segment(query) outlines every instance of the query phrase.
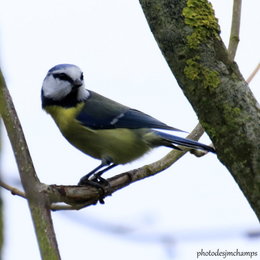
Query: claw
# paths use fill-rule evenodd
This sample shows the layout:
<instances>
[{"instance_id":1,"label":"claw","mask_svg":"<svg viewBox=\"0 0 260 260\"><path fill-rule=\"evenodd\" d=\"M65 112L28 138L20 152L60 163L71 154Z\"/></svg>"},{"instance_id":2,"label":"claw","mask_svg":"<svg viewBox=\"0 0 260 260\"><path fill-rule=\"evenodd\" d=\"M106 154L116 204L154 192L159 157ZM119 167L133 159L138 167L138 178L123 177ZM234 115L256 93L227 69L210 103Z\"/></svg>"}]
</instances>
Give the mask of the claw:
<instances>
[{"instance_id":1,"label":"claw","mask_svg":"<svg viewBox=\"0 0 260 260\"><path fill-rule=\"evenodd\" d=\"M105 179L101 177L102 174L108 170L116 166L116 164L112 163L111 165L111 162L107 160L103 160L100 165L90 172L81 178L78 184L79 185L81 186L88 185L92 186L102 191L102 195L100 197L99 202L102 204L104 204L104 200L103 200L106 194L110 194L110 190L111 190L109 182ZM106 168L102 170L99 169L101 169L106 166ZM105 187L108 191L107 193L105 189Z\"/></svg>"},{"instance_id":2,"label":"claw","mask_svg":"<svg viewBox=\"0 0 260 260\"><path fill-rule=\"evenodd\" d=\"M80 186L84 186L89 185L96 188L98 191L100 196L99 198L99 202L102 204L106 203L104 201L104 200L106 192L104 187L105 186L100 183L101 182L97 182L94 180L85 179L83 178L85 177L81 178L79 183L77 184Z\"/></svg>"}]
</instances>

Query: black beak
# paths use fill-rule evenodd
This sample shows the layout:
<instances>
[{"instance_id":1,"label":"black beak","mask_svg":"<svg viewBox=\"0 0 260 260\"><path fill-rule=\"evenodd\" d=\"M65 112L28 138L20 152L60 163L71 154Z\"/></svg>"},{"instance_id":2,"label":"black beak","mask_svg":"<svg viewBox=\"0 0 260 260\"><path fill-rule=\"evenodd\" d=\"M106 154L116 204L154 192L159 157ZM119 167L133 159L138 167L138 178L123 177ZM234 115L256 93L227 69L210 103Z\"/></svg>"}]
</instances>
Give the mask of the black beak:
<instances>
[{"instance_id":1,"label":"black beak","mask_svg":"<svg viewBox=\"0 0 260 260\"><path fill-rule=\"evenodd\" d=\"M74 81L73 82L73 86L76 88L78 88L82 86L83 84L83 82L81 80L77 79Z\"/></svg>"}]
</instances>

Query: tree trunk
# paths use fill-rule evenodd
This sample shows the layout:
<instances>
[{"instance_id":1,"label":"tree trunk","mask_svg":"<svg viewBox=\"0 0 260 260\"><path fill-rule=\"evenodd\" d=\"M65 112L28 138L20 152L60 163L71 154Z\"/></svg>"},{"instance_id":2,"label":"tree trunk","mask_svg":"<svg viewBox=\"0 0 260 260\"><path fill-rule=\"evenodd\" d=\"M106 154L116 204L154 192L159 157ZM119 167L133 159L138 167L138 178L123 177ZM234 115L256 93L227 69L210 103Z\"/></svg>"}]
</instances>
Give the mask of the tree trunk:
<instances>
[{"instance_id":1,"label":"tree trunk","mask_svg":"<svg viewBox=\"0 0 260 260\"><path fill-rule=\"evenodd\" d=\"M219 159L228 169L240 187L259 219L260 219L260 107L238 69L236 63L232 62L219 35L220 30L211 5L207 0L139 0L151 30L162 52L185 95L193 107L202 125L213 142Z\"/></svg>"}]
</instances>

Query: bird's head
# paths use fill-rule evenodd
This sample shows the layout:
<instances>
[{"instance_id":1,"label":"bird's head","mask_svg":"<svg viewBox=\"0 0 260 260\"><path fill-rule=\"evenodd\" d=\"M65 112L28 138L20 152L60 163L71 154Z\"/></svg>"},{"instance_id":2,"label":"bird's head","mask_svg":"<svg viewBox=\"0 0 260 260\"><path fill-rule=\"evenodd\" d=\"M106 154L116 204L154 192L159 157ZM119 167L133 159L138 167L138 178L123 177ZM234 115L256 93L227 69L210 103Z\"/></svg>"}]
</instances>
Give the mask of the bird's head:
<instances>
[{"instance_id":1,"label":"bird's head","mask_svg":"<svg viewBox=\"0 0 260 260\"><path fill-rule=\"evenodd\" d=\"M85 89L83 73L80 68L75 65L69 64L59 64L50 69L47 74L44 80L42 88L42 101L48 100L54 102L61 102L66 100L70 101L70 99L75 99L75 102L79 102L85 100L89 96L89 92Z\"/></svg>"}]
</instances>

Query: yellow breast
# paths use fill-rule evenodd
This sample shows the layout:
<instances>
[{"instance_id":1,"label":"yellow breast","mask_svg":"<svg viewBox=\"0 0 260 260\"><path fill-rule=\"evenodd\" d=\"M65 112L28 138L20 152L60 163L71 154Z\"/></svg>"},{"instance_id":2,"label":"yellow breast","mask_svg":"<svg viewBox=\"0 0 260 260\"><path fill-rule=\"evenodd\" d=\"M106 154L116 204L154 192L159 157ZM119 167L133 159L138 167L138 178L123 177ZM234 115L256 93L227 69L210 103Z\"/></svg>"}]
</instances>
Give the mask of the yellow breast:
<instances>
[{"instance_id":1,"label":"yellow breast","mask_svg":"<svg viewBox=\"0 0 260 260\"><path fill-rule=\"evenodd\" d=\"M108 158L117 164L123 164L134 160L147 152L149 148L146 142L140 138L140 136L144 130L131 130L123 128L115 129L103 129L97 130L89 128L81 124L76 118L83 107L85 103L80 103L75 107L69 108L65 108L58 106L49 106L44 109L51 115L65 138L74 146L83 152L97 159L104 159Z\"/></svg>"},{"instance_id":2,"label":"yellow breast","mask_svg":"<svg viewBox=\"0 0 260 260\"><path fill-rule=\"evenodd\" d=\"M50 114L53 118L57 125L63 133L75 120L76 117L79 113L84 105L83 101L81 104L80 102L77 106L69 108L65 108L60 106L56 106L54 105L45 107L46 112Z\"/></svg>"}]
</instances>

